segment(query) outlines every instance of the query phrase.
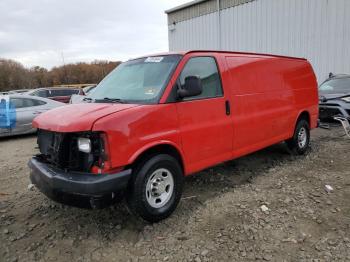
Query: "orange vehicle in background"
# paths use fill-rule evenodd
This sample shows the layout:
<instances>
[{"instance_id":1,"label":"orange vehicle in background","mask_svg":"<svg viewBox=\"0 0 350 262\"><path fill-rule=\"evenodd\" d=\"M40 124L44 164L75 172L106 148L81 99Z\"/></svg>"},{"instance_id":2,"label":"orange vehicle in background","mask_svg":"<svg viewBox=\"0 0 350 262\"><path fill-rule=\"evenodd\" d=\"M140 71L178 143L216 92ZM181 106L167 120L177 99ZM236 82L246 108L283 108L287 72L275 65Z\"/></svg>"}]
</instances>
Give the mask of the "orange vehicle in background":
<instances>
[{"instance_id":1,"label":"orange vehicle in background","mask_svg":"<svg viewBox=\"0 0 350 262\"><path fill-rule=\"evenodd\" d=\"M234 159L285 140L291 151L297 154L305 154L309 145L311 129L317 127L318 111L318 95L316 78L310 63L304 59L271 55L210 51L191 51L179 53L168 53L137 58L121 64L104 79L92 92L87 95L83 104L75 104L52 110L37 117L33 122L38 131L38 142L40 154L30 159L31 180L40 190L53 199L70 204L68 196L79 198L78 204L82 204L85 198L90 207L99 207L114 199L117 193L124 192L130 209L144 219L153 222L166 218L174 211L181 197L184 177L224 161Z\"/></svg>"}]
</instances>

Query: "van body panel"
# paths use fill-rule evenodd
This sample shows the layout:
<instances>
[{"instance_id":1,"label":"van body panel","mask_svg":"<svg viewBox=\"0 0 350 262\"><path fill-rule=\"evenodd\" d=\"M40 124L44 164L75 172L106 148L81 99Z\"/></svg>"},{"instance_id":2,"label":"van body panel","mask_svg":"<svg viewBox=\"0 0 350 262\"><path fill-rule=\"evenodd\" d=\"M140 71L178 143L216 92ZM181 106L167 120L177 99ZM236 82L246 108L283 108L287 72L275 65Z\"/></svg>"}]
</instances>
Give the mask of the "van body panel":
<instances>
[{"instance_id":1,"label":"van body panel","mask_svg":"<svg viewBox=\"0 0 350 262\"><path fill-rule=\"evenodd\" d=\"M245 56L233 54L225 56L230 77L226 86L231 89L234 134L233 151L234 157L238 157L255 151L290 138L293 134L296 122L300 114L305 111L309 112L311 123L311 127L314 128L317 121L318 101L316 78L308 62L305 60L276 57L255 56L253 55Z\"/></svg>"}]
</instances>

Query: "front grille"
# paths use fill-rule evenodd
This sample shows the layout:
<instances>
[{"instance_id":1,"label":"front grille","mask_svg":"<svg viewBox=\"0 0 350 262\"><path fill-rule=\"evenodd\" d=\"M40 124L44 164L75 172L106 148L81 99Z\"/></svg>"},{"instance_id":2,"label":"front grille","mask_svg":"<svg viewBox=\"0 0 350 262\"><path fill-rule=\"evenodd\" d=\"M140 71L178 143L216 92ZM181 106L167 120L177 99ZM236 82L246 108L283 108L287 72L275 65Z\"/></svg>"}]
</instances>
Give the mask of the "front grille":
<instances>
[{"instance_id":1,"label":"front grille","mask_svg":"<svg viewBox=\"0 0 350 262\"><path fill-rule=\"evenodd\" d=\"M63 143L65 136L65 134L43 130L38 130L38 140L37 140L40 152L41 152L41 157L45 159L48 162L53 164L58 167L62 167L64 164L64 158L65 156L63 147ZM69 155L69 151L65 153L67 154L68 153Z\"/></svg>"},{"instance_id":2,"label":"front grille","mask_svg":"<svg viewBox=\"0 0 350 262\"><path fill-rule=\"evenodd\" d=\"M44 130L39 129L37 142L39 147L40 153L40 158L44 161L51 164L56 167L66 170L89 172L93 164L99 159L100 151L100 140L94 135L89 134L90 139L94 142L92 144L94 149L91 154L80 152L77 146L77 141L78 137L86 135L81 133L65 133L55 132Z\"/></svg>"},{"instance_id":3,"label":"front grille","mask_svg":"<svg viewBox=\"0 0 350 262\"><path fill-rule=\"evenodd\" d=\"M333 119L334 116L337 115L341 114L340 110L336 108L330 108L320 107L319 112L319 118L322 119Z\"/></svg>"}]
</instances>

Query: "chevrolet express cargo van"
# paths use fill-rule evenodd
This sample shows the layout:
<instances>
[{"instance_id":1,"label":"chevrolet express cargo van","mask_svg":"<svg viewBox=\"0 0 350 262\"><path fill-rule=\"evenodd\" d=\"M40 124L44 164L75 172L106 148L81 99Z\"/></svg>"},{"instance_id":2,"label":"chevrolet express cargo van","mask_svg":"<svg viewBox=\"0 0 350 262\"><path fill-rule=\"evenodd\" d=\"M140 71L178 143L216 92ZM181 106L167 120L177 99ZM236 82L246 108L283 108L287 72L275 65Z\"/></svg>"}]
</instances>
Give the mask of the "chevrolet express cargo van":
<instances>
[{"instance_id":1,"label":"chevrolet express cargo van","mask_svg":"<svg viewBox=\"0 0 350 262\"><path fill-rule=\"evenodd\" d=\"M181 197L184 177L224 161L234 159L285 140L291 151L297 154L304 154L309 145L311 129L316 127L318 116L318 93L315 75L309 62L303 59L270 55L212 51L192 51L180 53L168 53L138 58L121 64L113 71L84 99L86 103L65 106L42 114L34 119L33 124L38 130L38 145L41 152L29 161L31 182L52 199L65 203L77 205L87 199L90 207L100 207L114 199L119 192L124 192L130 209L147 221L155 222L168 217L175 209Z\"/></svg>"}]
</instances>

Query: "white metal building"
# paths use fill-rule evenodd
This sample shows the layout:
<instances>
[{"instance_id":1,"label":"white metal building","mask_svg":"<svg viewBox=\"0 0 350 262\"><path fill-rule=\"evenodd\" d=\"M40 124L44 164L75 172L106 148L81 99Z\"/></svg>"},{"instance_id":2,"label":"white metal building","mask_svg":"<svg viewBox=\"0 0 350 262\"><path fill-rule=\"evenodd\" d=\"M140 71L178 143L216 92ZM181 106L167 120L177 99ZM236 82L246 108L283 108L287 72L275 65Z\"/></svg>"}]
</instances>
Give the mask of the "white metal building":
<instances>
[{"instance_id":1,"label":"white metal building","mask_svg":"<svg viewBox=\"0 0 350 262\"><path fill-rule=\"evenodd\" d=\"M337 73L350 73L350 0L197 0L189 3L166 11L168 18L169 50L174 51L196 49L207 49L267 53L308 58L313 65L319 82L325 80L330 72Z\"/></svg>"}]
</instances>

